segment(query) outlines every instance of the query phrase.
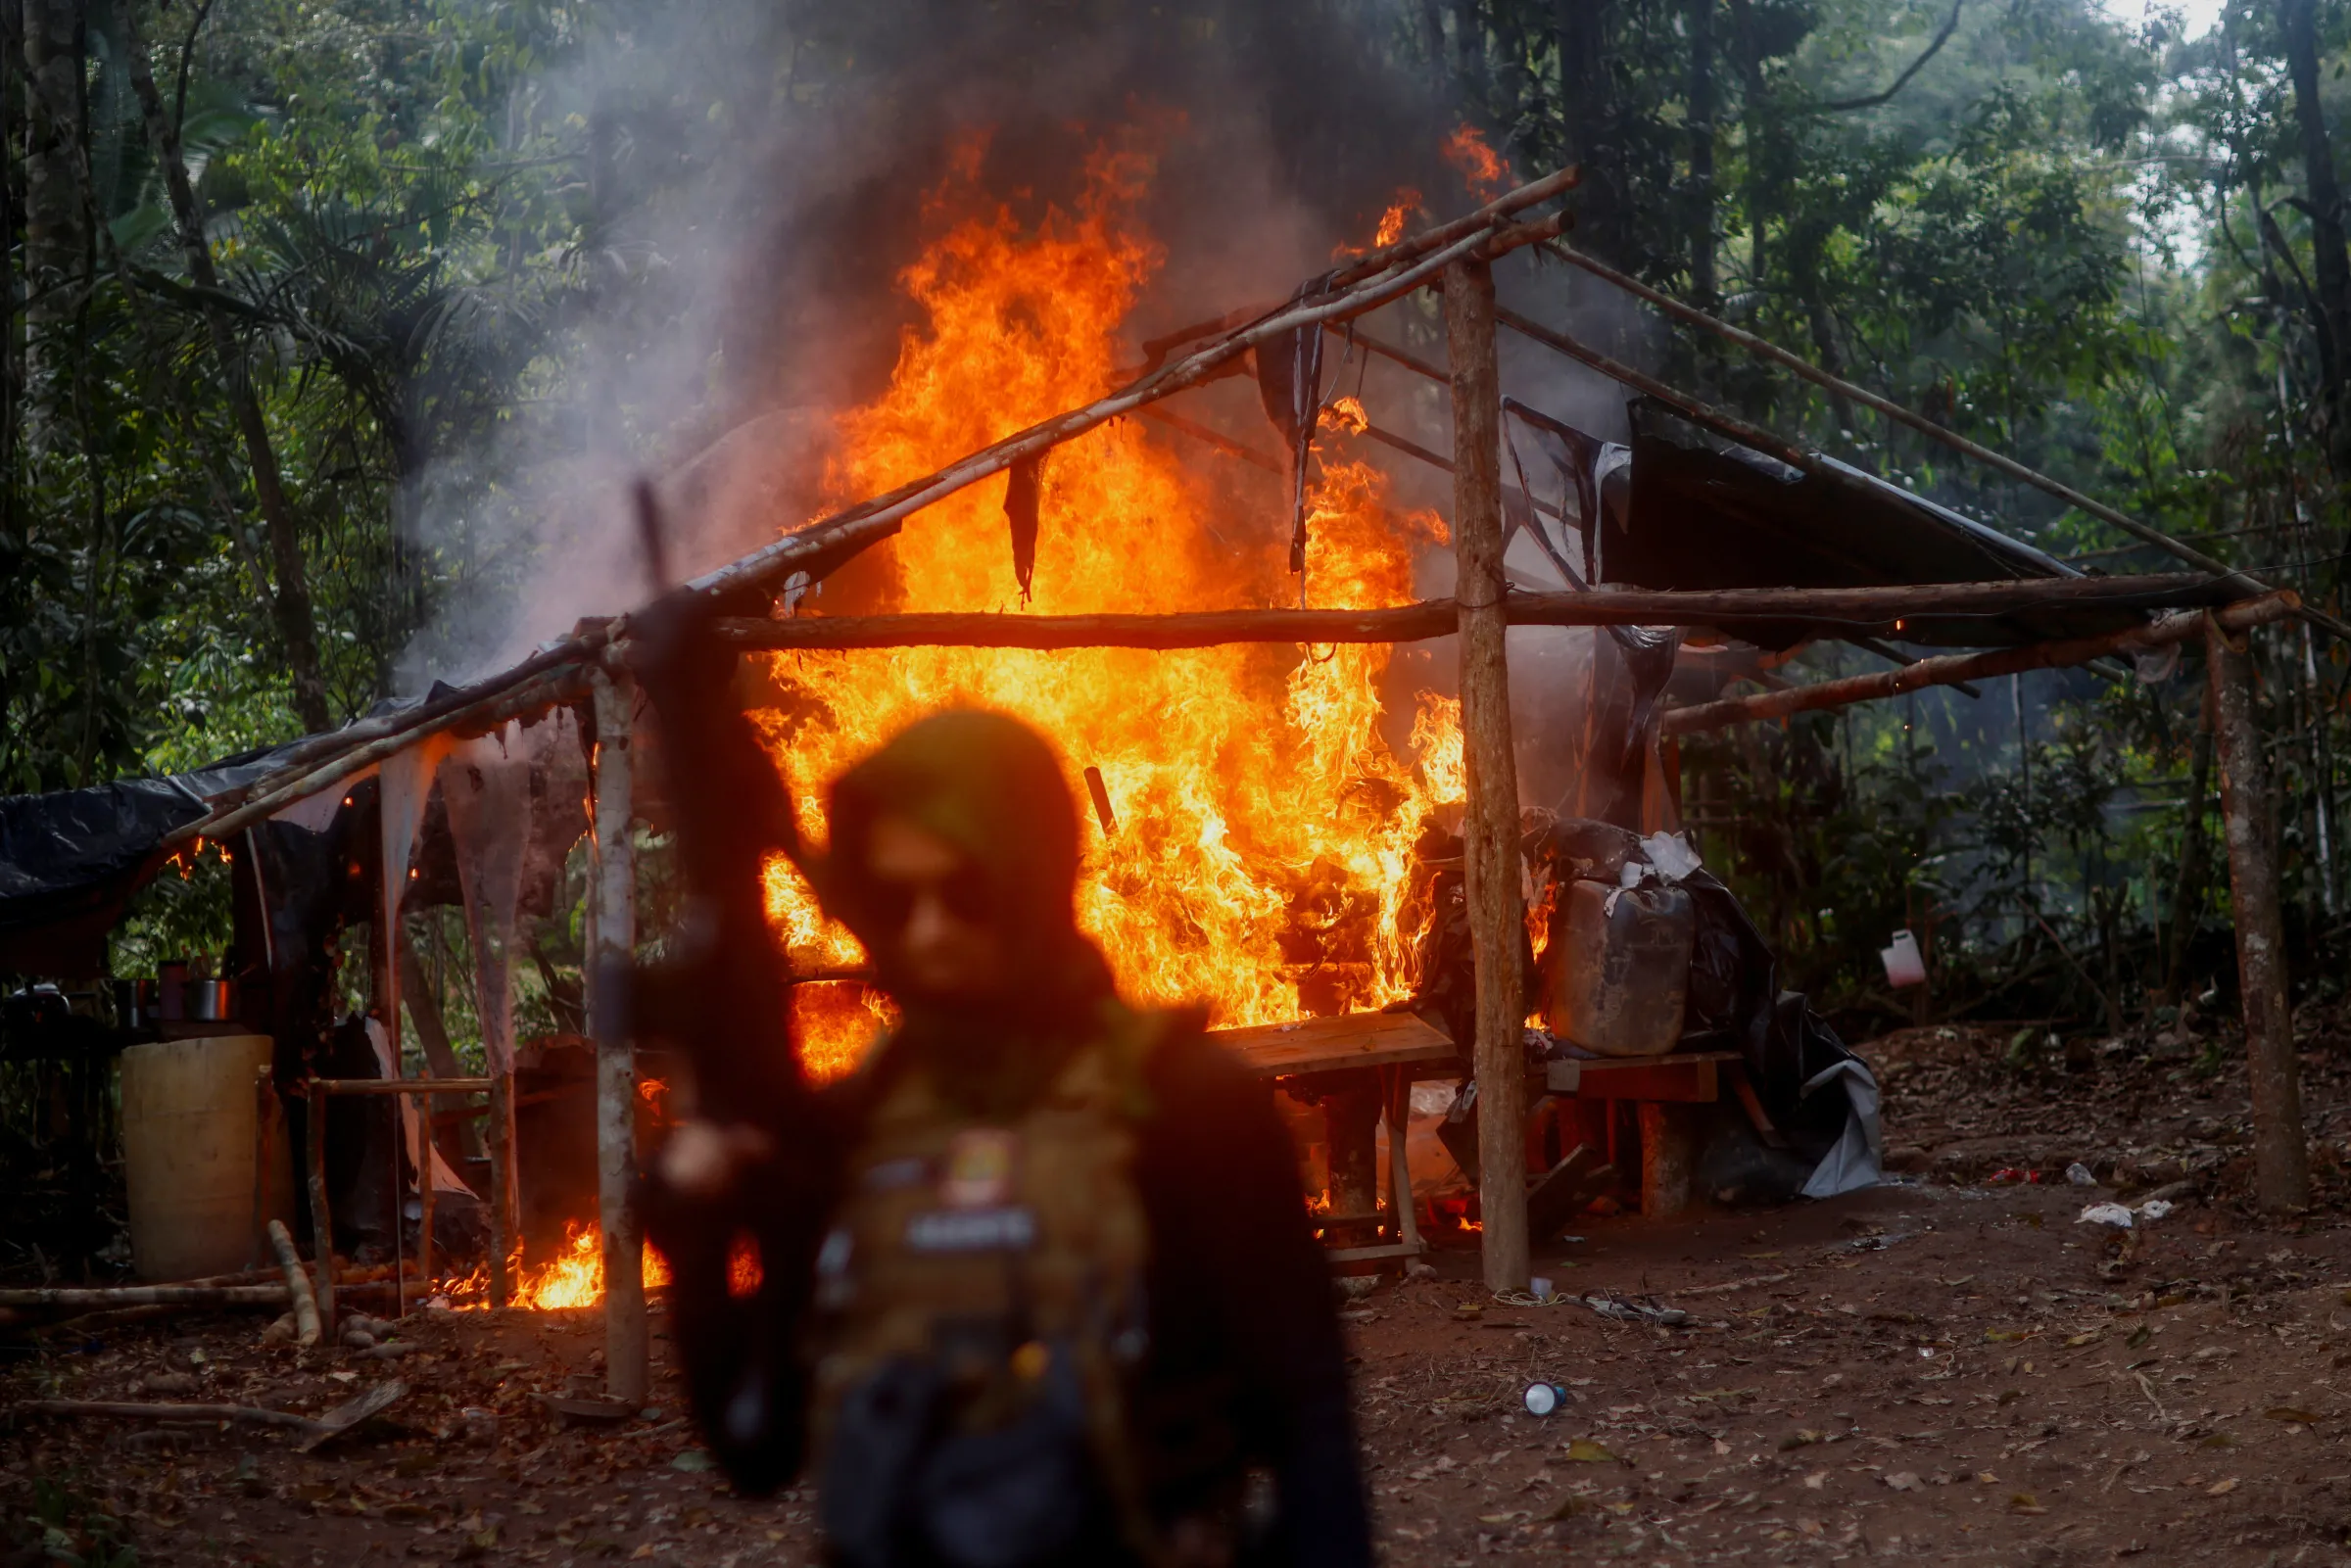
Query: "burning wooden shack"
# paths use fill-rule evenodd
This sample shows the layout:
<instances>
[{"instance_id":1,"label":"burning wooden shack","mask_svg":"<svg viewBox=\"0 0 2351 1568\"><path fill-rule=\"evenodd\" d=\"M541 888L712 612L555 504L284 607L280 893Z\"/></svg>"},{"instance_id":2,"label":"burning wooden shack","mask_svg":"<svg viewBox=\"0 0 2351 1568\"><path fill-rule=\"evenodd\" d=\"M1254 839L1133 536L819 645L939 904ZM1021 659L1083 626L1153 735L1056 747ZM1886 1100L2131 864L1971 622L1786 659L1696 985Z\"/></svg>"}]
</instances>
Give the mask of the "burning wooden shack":
<instances>
[{"instance_id":1,"label":"burning wooden shack","mask_svg":"<svg viewBox=\"0 0 2351 1568\"><path fill-rule=\"evenodd\" d=\"M1742 966L1742 919L1680 844L1678 736L1911 689L2206 641L2217 676L2259 1115L2294 1119L2270 873L2257 832L2260 765L2231 637L2299 605L2062 486L2067 500L2179 553L2192 572L2089 579L1976 522L1751 426L1496 300L1495 264L1523 250L1565 263L2044 489L2054 483L1612 272L1564 243L1568 169L1405 238L1401 208L1369 247L1269 303L1134 346L1127 328L1157 259L1125 208L1137 172L1105 155L1078 210L1026 232L984 200L965 204L904 279L927 324L908 334L888 392L840 420L821 519L669 593L764 592L774 611L725 624L779 768L807 811L824 780L916 715L949 702L1005 708L1054 736L1095 808L1081 919L1138 1000L1205 1000L1231 1049L1319 1106L1325 1129L1325 1230L1336 1267L1387 1267L1425 1249L1409 1154L1413 1084L1474 1081L1454 1105L1488 1286L1524 1289L1531 1241L1610 1164L1657 1213L1690 1202L1703 1116L1726 1117L1770 1149L1826 1084L1833 1111L1802 1164L1870 1180L1868 1071ZM604 1307L611 1393L644 1395L648 1269L628 1188L667 1069L640 1060L612 997L592 983L565 1080L512 1037L514 925L585 833L584 974L606 970L640 943L635 824L661 818L658 736L640 736L627 614L586 623L502 672L202 775L0 806L11 843L52 834L0 908L9 965L71 976L140 879L208 846L237 856L244 1025L277 1043L254 1095L255 1172L298 1159L319 1306L334 1316L338 1149L382 1106L396 1309L449 1290L437 1209L479 1206L484 1300ZM781 858L768 868L769 917L792 963L798 1052L811 1076L849 1071L888 1007L862 979L862 956ZM1689 994L1613 1045L1562 967L1651 893L1682 923L1683 955L1718 937L1711 1000ZM1508 628L1595 628L1573 725L1574 785L1555 803L1520 799ZM403 909L436 898L465 911L485 1071L461 1072L400 938ZM1605 443L1503 385L1497 333L1584 363L1637 395L1630 445ZM319 1038L314 931L330 918L368 926L367 1022L342 1052ZM567 1137L584 1171L572 1242L523 1262L524 1165ZM1883 674L1726 697L1769 654L1823 636L1894 652ZM1276 444L1188 416L1175 400L1233 377L1252 381ZM34 999L15 1035L98 1057L136 1035L132 1014L94 1034ZM1449 412L1450 451L1400 435L1383 403L1428 396ZM1450 476L1449 509L1409 505L1391 483L1397 461ZM1542 1031L1529 1034L1531 927L1543 943ZM1442 363L1376 315L1415 310ZM433 1075L404 1075L406 1012ZM1446 639L1459 652L1454 680L1418 649ZM280 1206L254 1181L252 1218Z\"/></svg>"}]
</instances>

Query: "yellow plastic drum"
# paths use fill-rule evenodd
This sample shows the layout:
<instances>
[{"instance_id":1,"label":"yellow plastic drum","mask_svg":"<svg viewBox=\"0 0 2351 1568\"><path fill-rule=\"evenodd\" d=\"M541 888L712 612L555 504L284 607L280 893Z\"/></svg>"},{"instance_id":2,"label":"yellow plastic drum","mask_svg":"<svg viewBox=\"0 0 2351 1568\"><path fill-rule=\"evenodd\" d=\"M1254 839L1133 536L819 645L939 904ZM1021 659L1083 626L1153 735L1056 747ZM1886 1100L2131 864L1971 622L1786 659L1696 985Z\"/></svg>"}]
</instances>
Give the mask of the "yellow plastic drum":
<instances>
[{"instance_id":1,"label":"yellow plastic drum","mask_svg":"<svg viewBox=\"0 0 2351 1568\"><path fill-rule=\"evenodd\" d=\"M263 1228L270 1217L286 1218L291 1207L291 1166L274 1096L257 1094L257 1079L269 1069L274 1050L270 1036L232 1034L152 1042L127 1048L121 1055L121 1121L131 1247L137 1272L151 1282L176 1281L243 1269L269 1258Z\"/></svg>"}]
</instances>

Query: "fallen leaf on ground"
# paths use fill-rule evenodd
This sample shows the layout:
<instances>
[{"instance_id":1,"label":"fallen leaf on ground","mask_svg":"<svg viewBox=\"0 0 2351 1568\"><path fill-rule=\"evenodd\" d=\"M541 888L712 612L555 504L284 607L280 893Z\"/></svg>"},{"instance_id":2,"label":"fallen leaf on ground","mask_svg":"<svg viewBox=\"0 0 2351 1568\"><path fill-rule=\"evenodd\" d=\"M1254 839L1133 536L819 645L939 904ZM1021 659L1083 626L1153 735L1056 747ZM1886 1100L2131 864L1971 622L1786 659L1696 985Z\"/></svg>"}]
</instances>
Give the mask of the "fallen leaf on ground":
<instances>
[{"instance_id":1,"label":"fallen leaf on ground","mask_svg":"<svg viewBox=\"0 0 2351 1568\"><path fill-rule=\"evenodd\" d=\"M2322 1415L2297 1407L2280 1405L2269 1408L2264 1413L2266 1418L2292 1423L2314 1425L2323 1419Z\"/></svg>"},{"instance_id":2,"label":"fallen leaf on ground","mask_svg":"<svg viewBox=\"0 0 2351 1568\"><path fill-rule=\"evenodd\" d=\"M1808 1490L1823 1490L1829 1473L1824 1470L1807 1474L1803 1479L1803 1484Z\"/></svg>"},{"instance_id":3,"label":"fallen leaf on ground","mask_svg":"<svg viewBox=\"0 0 2351 1568\"><path fill-rule=\"evenodd\" d=\"M1614 1461L1619 1457L1599 1442L1587 1439L1574 1439L1567 1446L1565 1458L1572 1462L1606 1463Z\"/></svg>"},{"instance_id":4,"label":"fallen leaf on ground","mask_svg":"<svg viewBox=\"0 0 2351 1568\"><path fill-rule=\"evenodd\" d=\"M2215 1483L2207 1489L2206 1496L2219 1497L2227 1495L2236 1489L2239 1481L2234 1477L2230 1477Z\"/></svg>"},{"instance_id":5,"label":"fallen leaf on ground","mask_svg":"<svg viewBox=\"0 0 2351 1568\"><path fill-rule=\"evenodd\" d=\"M1922 1490L1923 1483L1918 1475L1912 1472L1898 1472L1883 1477L1885 1484L1890 1488L1898 1492L1908 1492Z\"/></svg>"}]
</instances>

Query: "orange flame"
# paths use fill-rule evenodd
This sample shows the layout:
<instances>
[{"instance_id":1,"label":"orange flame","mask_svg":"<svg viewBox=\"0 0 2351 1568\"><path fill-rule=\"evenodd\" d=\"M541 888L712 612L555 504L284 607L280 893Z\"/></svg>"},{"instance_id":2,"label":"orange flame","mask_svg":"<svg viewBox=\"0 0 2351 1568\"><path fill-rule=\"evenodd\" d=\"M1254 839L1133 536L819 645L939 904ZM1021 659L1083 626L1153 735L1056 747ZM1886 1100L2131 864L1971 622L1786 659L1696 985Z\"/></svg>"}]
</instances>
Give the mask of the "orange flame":
<instances>
[{"instance_id":1,"label":"orange flame","mask_svg":"<svg viewBox=\"0 0 2351 1568\"><path fill-rule=\"evenodd\" d=\"M1201 998L1222 1026L1377 1007L1410 993L1413 932L1401 928L1415 880L1413 847L1428 818L1460 793L1437 781L1459 776L1458 710L1424 703L1410 721L1383 708L1389 648L1350 645L1327 649L1226 646L1185 651L902 649L772 655L777 705L759 716L812 840L822 835L817 791L833 777L919 716L952 704L990 707L1029 719L1071 759L1098 767L1119 814L1115 835L1084 815L1090 872L1080 891L1080 925L1101 943L1127 995L1153 1005ZM968 159L925 202L937 237L899 279L918 310L887 393L838 419L829 499L874 495L1120 384L1125 320L1162 258L1132 213L1153 172L1149 155L1115 139L1093 155L1083 196L1028 229L979 188ZM1168 447L1143 423L1122 420L1055 450L1041 465L1034 588L1037 612L1162 611L1297 602L1287 567L1286 497L1274 483ZM902 607L1009 611L1020 606L998 486L985 484L933 505L858 568L878 590L837 590L836 613ZM1319 607L1374 607L1412 599L1414 552L1446 537L1434 514L1390 509L1379 471L1324 452L1310 488L1307 598ZM780 859L767 869L768 914L797 962L817 967L862 963L856 942L822 917L804 880ZM818 1077L847 1069L881 1012L873 1000L819 1001L830 986L798 987L803 1059ZM1389 744L1409 729L1423 765L1416 773Z\"/></svg>"},{"instance_id":2,"label":"orange flame","mask_svg":"<svg viewBox=\"0 0 2351 1568\"><path fill-rule=\"evenodd\" d=\"M1481 199L1490 199L1503 193L1509 182L1507 168L1476 127L1464 122L1441 144L1441 154L1463 178L1466 186Z\"/></svg>"},{"instance_id":3,"label":"orange flame","mask_svg":"<svg viewBox=\"0 0 2351 1568\"><path fill-rule=\"evenodd\" d=\"M1350 434L1360 434L1368 427L1369 421L1367 413L1360 400L1352 395L1334 399L1325 410L1325 416L1331 425Z\"/></svg>"},{"instance_id":4,"label":"orange flame","mask_svg":"<svg viewBox=\"0 0 2351 1568\"><path fill-rule=\"evenodd\" d=\"M792 1012L795 1046L805 1073L816 1083L831 1082L856 1068L875 1039L897 1022L897 1011L882 993L861 983L825 981L800 984L792 992Z\"/></svg>"},{"instance_id":5,"label":"orange flame","mask_svg":"<svg viewBox=\"0 0 2351 1568\"><path fill-rule=\"evenodd\" d=\"M565 1244L554 1259L536 1269L524 1266L519 1257L515 1259L516 1285L513 1305L538 1311L600 1307L604 1295L605 1277L600 1249L600 1233L595 1225L576 1221L567 1224ZM731 1296L744 1299L756 1294L764 1278L757 1243L747 1234L739 1234L730 1246L728 1288ZM489 1305L487 1269L478 1265L469 1277L446 1284L445 1291L471 1308ZM648 1290L666 1288L675 1280L666 1259L648 1243L642 1253L643 1283Z\"/></svg>"},{"instance_id":6,"label":"orange flame","mask_svg":"<svg viewBox=\"0 0 2351 1568\"><path fill-rule=\"evenodd\" d=\"M1385 247L1401 239L1411 216L1420 209L1422 200L1419 191L1408 188L1399 191L1395 200L1384 212L1375 231L1374 247Z\"/></svg>"},{"instance_id":7,"label":"orange flame","mask_svg":"<svg viewBox=\"0 0 2351 1568\"><path fill-rule=\"evenodd\" d=\"M518 1281L514 1304L541 1311L596 1306L602 1299L604 1279L600 1234L596 1227L575 1222L566 1227L566 1246L553 1261Z\"/></svg>"}]
</instances>

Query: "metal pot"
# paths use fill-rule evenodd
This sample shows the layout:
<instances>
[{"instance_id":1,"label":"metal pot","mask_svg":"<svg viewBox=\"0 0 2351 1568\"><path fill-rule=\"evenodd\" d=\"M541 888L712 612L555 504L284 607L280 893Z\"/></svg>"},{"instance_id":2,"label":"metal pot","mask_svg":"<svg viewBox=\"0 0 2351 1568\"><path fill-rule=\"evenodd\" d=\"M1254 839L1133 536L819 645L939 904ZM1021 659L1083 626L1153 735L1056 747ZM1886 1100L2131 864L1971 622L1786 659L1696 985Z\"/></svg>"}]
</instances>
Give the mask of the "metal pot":
<instances>
[{"instance_id":1,"label":"metal pot","mask_svg":"<svg viewBox=\"0 0 2351 1568\"><path fill-rule=\"evenodd\" d=\"M150 979L119 979L112 982L117 1025L120 1029L133 1030L149 1028L155 1024L158 1015L157 982Z\"/></svg>"},{"instance_id":2,"label":"metal pot","mask_svg":"<svg viewBox=\"0 0 2351 1568\"><path fill-rule=\"evenodd\" d=\"M225 979L189 980L184 987L185 1017L190 1022L220 1022L233 1020L235 1013L233 982Z\"/></svg>"}]
</instances>

